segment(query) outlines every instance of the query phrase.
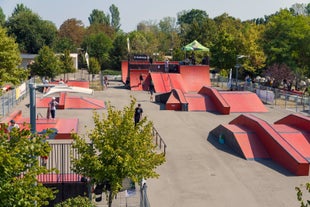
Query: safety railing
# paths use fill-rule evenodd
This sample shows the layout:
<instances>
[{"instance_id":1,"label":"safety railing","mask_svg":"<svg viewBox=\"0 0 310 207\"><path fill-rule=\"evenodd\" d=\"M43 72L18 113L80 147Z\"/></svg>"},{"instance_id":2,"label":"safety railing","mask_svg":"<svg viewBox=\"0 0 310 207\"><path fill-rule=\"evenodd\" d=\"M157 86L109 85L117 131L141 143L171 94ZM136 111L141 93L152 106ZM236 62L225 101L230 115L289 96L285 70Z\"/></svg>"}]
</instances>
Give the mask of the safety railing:
<instances>
[{"instance_id":1,"label":"safety railing","mask_svg":"<svg viewBox=\"0 0 310 207\"><path fill-rule=\"evenodd\" d=\"M156 145L158 146L161 151L162 149L165 156L166 154L166 150L167 146L166 144L156 129L153 127L153 136L155 140Z\"/></svg>"}]
</instances>

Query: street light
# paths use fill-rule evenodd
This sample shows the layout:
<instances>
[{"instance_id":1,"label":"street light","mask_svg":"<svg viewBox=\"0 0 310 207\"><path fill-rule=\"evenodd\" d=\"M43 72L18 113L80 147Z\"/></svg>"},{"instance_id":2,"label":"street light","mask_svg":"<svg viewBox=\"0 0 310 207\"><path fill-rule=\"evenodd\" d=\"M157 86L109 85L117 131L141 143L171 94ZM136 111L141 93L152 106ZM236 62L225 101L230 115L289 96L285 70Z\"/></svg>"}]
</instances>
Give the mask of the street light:
<instances>
[{"instance_id":1,"label":"street light","mask_svg":"<svg viewBox=\"0 0 310 207\"><path fill-rule=\"evenodd\" d=\"M236 62L236 67L235 65L236 69L236 90L238 90L238 71L240 67L240 64L238 63L239 61L238 60L240 59L249 57L250 56L242 55L237 55Z\"/></svg>"}]
</instances>

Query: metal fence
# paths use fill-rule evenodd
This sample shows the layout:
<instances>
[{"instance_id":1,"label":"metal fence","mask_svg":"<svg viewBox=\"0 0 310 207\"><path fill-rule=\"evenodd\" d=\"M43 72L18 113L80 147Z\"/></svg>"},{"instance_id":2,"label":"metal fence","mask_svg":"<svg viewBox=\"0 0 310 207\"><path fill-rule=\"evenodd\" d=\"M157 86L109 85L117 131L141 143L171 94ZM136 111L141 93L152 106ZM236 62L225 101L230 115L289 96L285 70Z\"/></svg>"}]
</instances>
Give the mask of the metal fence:
<instances>
[{"instance_id":1,"label":"metal fence","mask_svg":"<svg viewBox=\"0 0 310 207\"><path fill-rule=\"evenodd\" d=\"M85 178L81 175L75 173L72 169L72 158L79 159L79 155L77 149L72 148L72 143L50 143L51 149L50 153L48 157L39 157L38 159L42 166L46 166L47 169L57 169L56 172L48 174L43 174L39 176L39 181L43 183L63 183L84 182ZM113 202L115 204L112 206L141 207L148 207L150 206L147 195L147 186L145 182L144 184L140 185L138 190L133 193L127 193L127 191L119 192L117 196ZM157 130L153 128L154 141L159 150L166 154L166 150L167 146ZM104 200L100 202L100 206L104 205L105 201ZM67 197L61 194L60 198L65 198Z\"/></svg>"},{"instance_id":2,"label":"metal fence","mask_svg":"<svg viewBox=\"0 0 310 207\"><path fill-rule=\"evenodd\" d=\"M11 112L12 112L13 108L21 102L29 93L29 84L31 80L28 81L12 89L7 91L3 91L3 93L1 97L0 98L0 116L3 117L7 115Z\"/></svg>"},{"instance_id":3,"label":"metal fence","mask_svg":"<svg viewBox=\"0 0 310 207\"><path fill-rule=\"evenodd\" d=\"M263 103L267 104L275 108L286 109L294 112L310 114L310 99L309 95L307 95L301 92L295 91L289 91L277 88L269 87L259 83L255 83L247 84L243 82L236 83L234 79L230 84L228 79L219 76L211 78L211 82L213 87L218 87L224 90L250 91L256 93Z\"/></svg>"}]
</instances>

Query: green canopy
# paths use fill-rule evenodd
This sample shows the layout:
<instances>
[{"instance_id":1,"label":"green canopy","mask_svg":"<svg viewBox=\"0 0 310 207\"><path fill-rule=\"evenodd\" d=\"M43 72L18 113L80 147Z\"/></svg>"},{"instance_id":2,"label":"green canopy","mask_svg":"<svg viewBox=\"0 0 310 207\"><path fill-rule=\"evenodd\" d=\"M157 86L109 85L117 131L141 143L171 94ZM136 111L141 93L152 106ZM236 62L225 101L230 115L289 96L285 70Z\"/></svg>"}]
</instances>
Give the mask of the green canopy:
<instances>
[{"instance_id":1,"label":"green canopy","mask_svg":"<svg viewBox=\"0 0 310 207\"><path fill-rule=\"evenodd\" d=\"M209 48L206 47L202 45L196 40L194 40L194 41L183 47L182 50L187 51L196 51L194 50L203 51L209 51Z\"/></svg>"}]
</instances>

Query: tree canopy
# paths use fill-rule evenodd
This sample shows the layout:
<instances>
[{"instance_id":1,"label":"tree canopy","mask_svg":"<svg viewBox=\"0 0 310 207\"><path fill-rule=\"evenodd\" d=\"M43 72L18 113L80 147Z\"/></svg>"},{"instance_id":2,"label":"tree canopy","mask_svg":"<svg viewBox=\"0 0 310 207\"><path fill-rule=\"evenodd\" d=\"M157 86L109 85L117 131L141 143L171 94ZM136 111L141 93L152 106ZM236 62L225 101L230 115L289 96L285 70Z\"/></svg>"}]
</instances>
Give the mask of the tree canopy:
<instances>
[{"instance_id":1,"label":"tree canopy","mask_svg":"<svg viewBox=\"0 0 310 207\"><path fill-rule=\"evenodd\" d=\"M35 57L35 61L34 62L31 66L31 70L32 74L37 75L41 77L47 77L53 79L58 75L61 73L61 67L59 59L52 50L52 49L47 46L44 46L39 52L38 56Z\"/></svg>"},{"instance_id":2,"label":"tree canopy","mask_svg":"<svg viewBox=\"0 0 310 207\"><path fill-rule=\"evenodd\" d=\"M39 165L38 156L48 156L50 149L49 143L45 142L44 137L33 134L28 130L22 130L14 128L9 134L4 131L6 130L0 130L0 151L1 155L0 162L0 207L21 207L46 206L49 200L54 199L54 190L50 188L45 187L42 183L38 182L38 175L50 172L44 167Z\"/></svg>"},{"instance_id":3,"label":"tree canopy","mask_svg":"<svg viewBox=\"0 0 310 207\"><path fill-rule=\"evenodd\" d=\"M7 36L6 30L1 27L0 28L0 86L7 82L9 82L15 84L19 83L23 81L24 81L28 74L28 71L23 69L17 67L20 65L21 61L20 53L18 49L18 44L15 43L15 39L11 37Z\"/></svg>"},{"instance_id":4,"label":"tree canopy","mask_svg":"<svg viewBox=\"0 0 310 207\"><path fill-rule=\"evenodd\" d=\"M8 20L5 25L8 31L8 34L14 36L19 46L20 51L25 53L36 54L42 47L46 45L51 47L56 37L57 31L55 24L49 21L42 20L38 14L33 13L30 9L26 7L21 4L16 7L12 16L8 18Z\"/></svg>"}]
</instances>

